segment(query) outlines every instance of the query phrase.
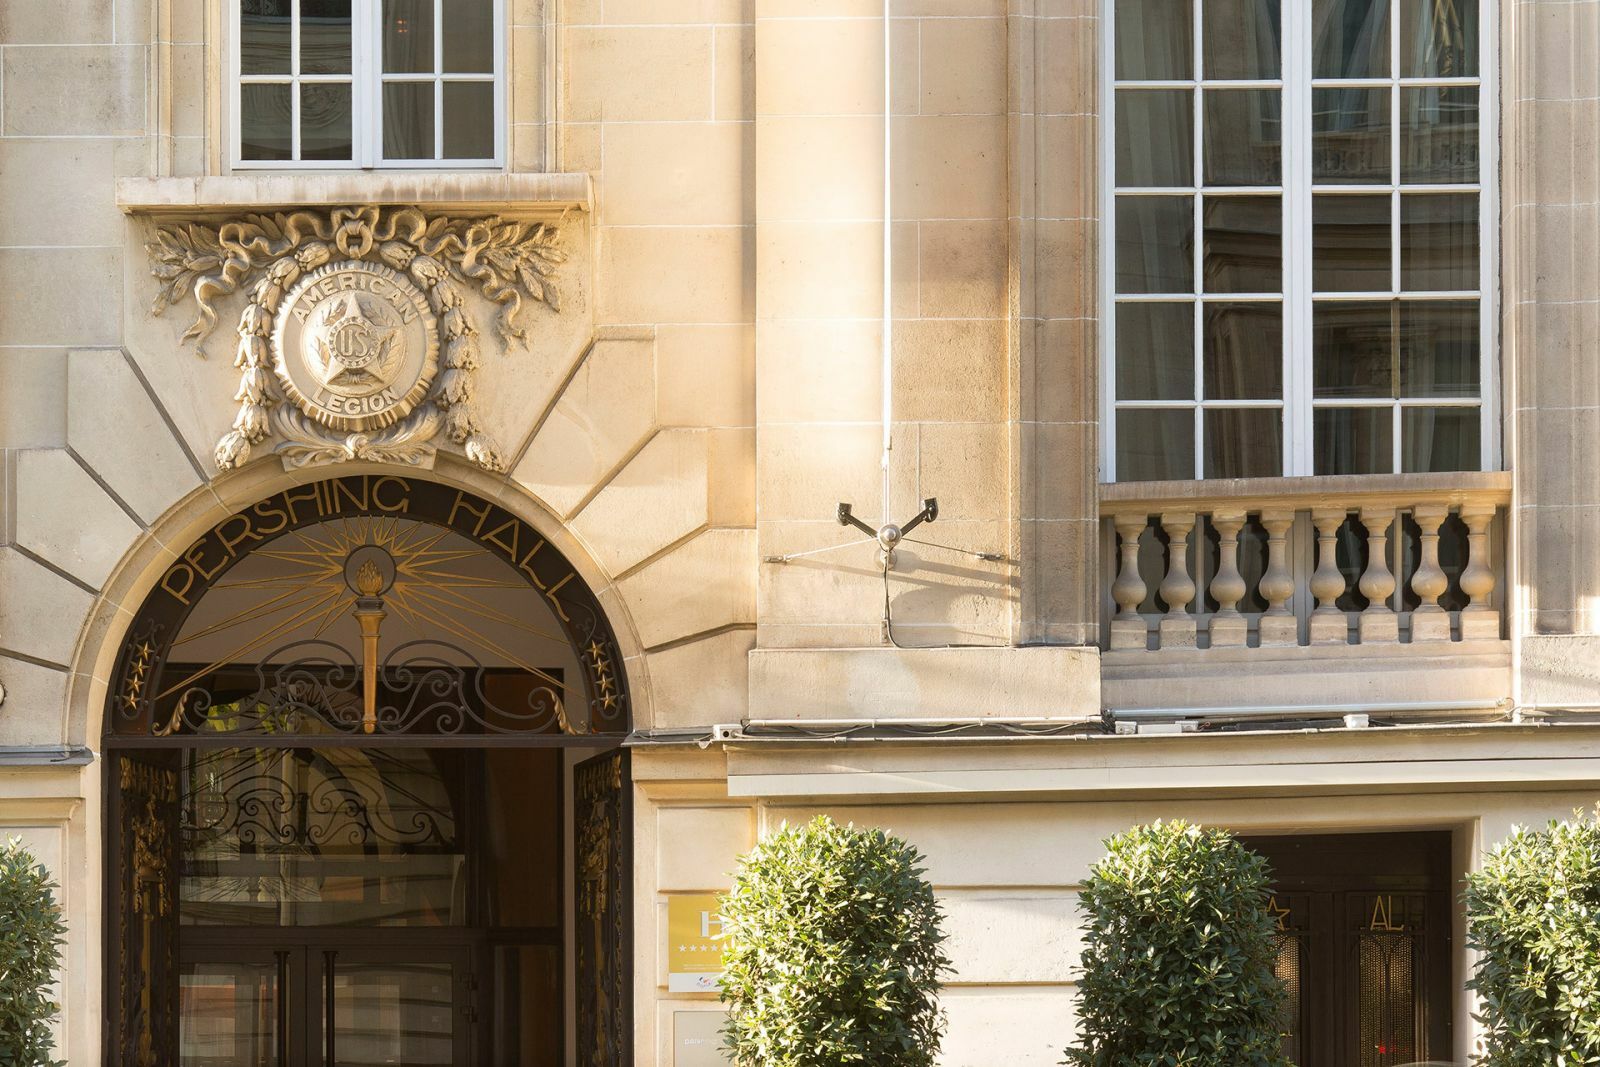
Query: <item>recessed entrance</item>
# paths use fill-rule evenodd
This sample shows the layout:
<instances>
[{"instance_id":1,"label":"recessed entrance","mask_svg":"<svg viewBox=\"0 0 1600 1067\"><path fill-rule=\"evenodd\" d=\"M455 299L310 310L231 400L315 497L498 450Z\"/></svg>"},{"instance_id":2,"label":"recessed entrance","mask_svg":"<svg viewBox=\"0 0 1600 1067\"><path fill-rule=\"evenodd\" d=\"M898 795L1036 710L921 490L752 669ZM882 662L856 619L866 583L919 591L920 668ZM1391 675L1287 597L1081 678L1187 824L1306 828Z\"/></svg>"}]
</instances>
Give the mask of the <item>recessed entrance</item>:
<instances>
[{"instance_id":1,"label":"recessed entrance","mask_svg":"<svg viewBox=\"0 0 1600 1067\"><path fill-rule=\"evenodd\" d=\"M1247 838L1245 843L1269 859L1276 879L1271 906L1279 928L1277 972L1292 994L1285 1052L1298 1067L1391 1067L1451 1059L1451 838L1449 833L1377 833Z\"/></svg>"},{"instance_id":2,"label":"recessed entrance","mask_svg":"<svg viewBox=\"0 0 1600 1067\"><path fill-rule=\"evenodd\" d=\"M491 503L435 483L386 476L317 482L270 498L217 524L162 577L132 626L114 677L106 743L114 781L108 797L108 1063L193 1067L511 1064L623 1064L629 1061L628 839L627 702L617 646L598 604L568 563L526 524Z\"/></svg>"}]
</instances>

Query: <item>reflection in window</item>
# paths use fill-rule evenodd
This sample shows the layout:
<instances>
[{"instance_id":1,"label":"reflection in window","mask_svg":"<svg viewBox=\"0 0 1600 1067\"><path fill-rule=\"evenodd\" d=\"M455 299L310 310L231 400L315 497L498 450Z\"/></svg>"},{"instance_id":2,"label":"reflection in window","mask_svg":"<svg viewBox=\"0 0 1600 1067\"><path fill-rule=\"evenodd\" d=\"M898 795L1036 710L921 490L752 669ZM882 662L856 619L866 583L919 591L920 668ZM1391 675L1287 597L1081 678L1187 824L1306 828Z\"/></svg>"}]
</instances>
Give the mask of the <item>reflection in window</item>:
<instances>
[{"instance_id":1,"label":"reflection in window","mask_svg":"<svg viewBox=\"0 0 1600 1067\"><path fill-rule=\"evenodd\" d=\"M339 925L426 926L461 925L465 920L465 850L459 839L451 792L456 787L441 765L445 754L406 749L227 749L190 750L185 771L181 822L182 842L181 919L184 924L246 926Z\"/></svg>"},{"instance_id":2,"label":"reflection in window","mask_svg":"<svg viewBox=\"0 0 1600 1067\"><path fill-rule=\"evenodd\" d=\"M1313 0L1302 6L1267 0L1209 0L1200 4L1121 0L1115 9L1113 313L1107 315L1116 444L1106 452L1115 479L1476 470L1489 450L1484 418L1484 317L1481 312L1481 97L1477 0ZM1295 128L1286 94L1309 108L1310 128ZM1163 441L1177 450L1167 458L1150 454Z\"/></svg>"}]
</instances>

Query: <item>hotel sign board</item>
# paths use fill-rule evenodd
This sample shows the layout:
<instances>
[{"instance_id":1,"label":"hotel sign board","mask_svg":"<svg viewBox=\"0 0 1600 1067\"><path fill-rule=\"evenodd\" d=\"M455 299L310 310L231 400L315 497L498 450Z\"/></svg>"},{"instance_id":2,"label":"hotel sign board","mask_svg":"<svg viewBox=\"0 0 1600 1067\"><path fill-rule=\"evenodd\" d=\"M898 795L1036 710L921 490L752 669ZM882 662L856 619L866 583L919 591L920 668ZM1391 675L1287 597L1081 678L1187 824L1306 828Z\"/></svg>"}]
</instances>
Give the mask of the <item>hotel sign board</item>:
<instances>
[{"instance_id":1,"label":"hotel sign board","mask_svg":"<svg viewBox=\"0 0 1600 1067\"><path fill-rule=\"evenodd\" d=\"M718 913L719 899L716 894L676 894L668 898L668 991L676 993L708 993L718 991L722 964L721 919Z\"/></svg>"}]
</instances>

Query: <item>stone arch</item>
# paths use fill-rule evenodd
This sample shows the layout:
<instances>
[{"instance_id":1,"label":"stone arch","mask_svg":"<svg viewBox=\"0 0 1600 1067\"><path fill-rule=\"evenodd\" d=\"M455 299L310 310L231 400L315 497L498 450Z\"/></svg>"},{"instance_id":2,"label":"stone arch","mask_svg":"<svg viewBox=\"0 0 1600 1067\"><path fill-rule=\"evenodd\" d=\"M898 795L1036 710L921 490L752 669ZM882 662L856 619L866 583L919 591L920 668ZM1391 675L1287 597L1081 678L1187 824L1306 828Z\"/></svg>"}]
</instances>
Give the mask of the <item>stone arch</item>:
<instances>
[{"instance_id":1,"label":"stone arch","mask_svg":"<svg viewBox=\"0 0 1600 1067\"><path fill-rule=\"evenodd\" d=\"M614 637L631 705L631 720L634 727L647 727L651 720L650 691L643 650L632 618L613 583L583 544L538 501L512 481L477 470L466 462L441 454L436 470L426 472L358 462L310 471L286 471L274 464L257 464L204 485L183 497L128 548L104 584L77 640L66 697L66 732L68 744L97 748L106 725L104 718L117 661L141 605L189 546L229 516L283 491L337 477L357 476L394 477L459 490L490 504L528 526L561 555L593 595Z\"/></svg>"}]
</instances>

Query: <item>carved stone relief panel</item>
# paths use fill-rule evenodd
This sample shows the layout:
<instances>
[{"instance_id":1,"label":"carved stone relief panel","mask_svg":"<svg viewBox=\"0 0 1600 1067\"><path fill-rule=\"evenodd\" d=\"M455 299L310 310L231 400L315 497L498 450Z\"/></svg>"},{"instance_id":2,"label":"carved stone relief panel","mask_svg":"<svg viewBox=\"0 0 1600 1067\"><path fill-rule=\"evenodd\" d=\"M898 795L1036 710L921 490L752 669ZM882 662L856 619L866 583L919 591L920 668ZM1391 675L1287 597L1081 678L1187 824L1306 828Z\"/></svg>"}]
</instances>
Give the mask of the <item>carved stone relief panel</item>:
<instances>
[{"instance_id":1,"label":"carved stone relief panel","mask_svg":"<svg viewBox=\"0 0 1600 1067\"><path fill-rule=\"evenodd\" d=\"M218 322L217 302L237 292L247 296L236 325L237 415L214 451L220 470L238 468L267 445L289 468L359 459L431 467L441 437L461 447L471 461L489 471L504 471L503 453L474 410L474 373L481 363L480 331L465 297L473 294L499 307L494 327L501 342L527 342L525 303L553 313L561 309L555 275L568 256L552 223L433 215L414 207L339 207L327 209L241 215L232 221L160 223L146 247L158 288L151 312L155 314L192 295L199 314L182 338L200 350Z\"/></svg>"}]
</instances>

